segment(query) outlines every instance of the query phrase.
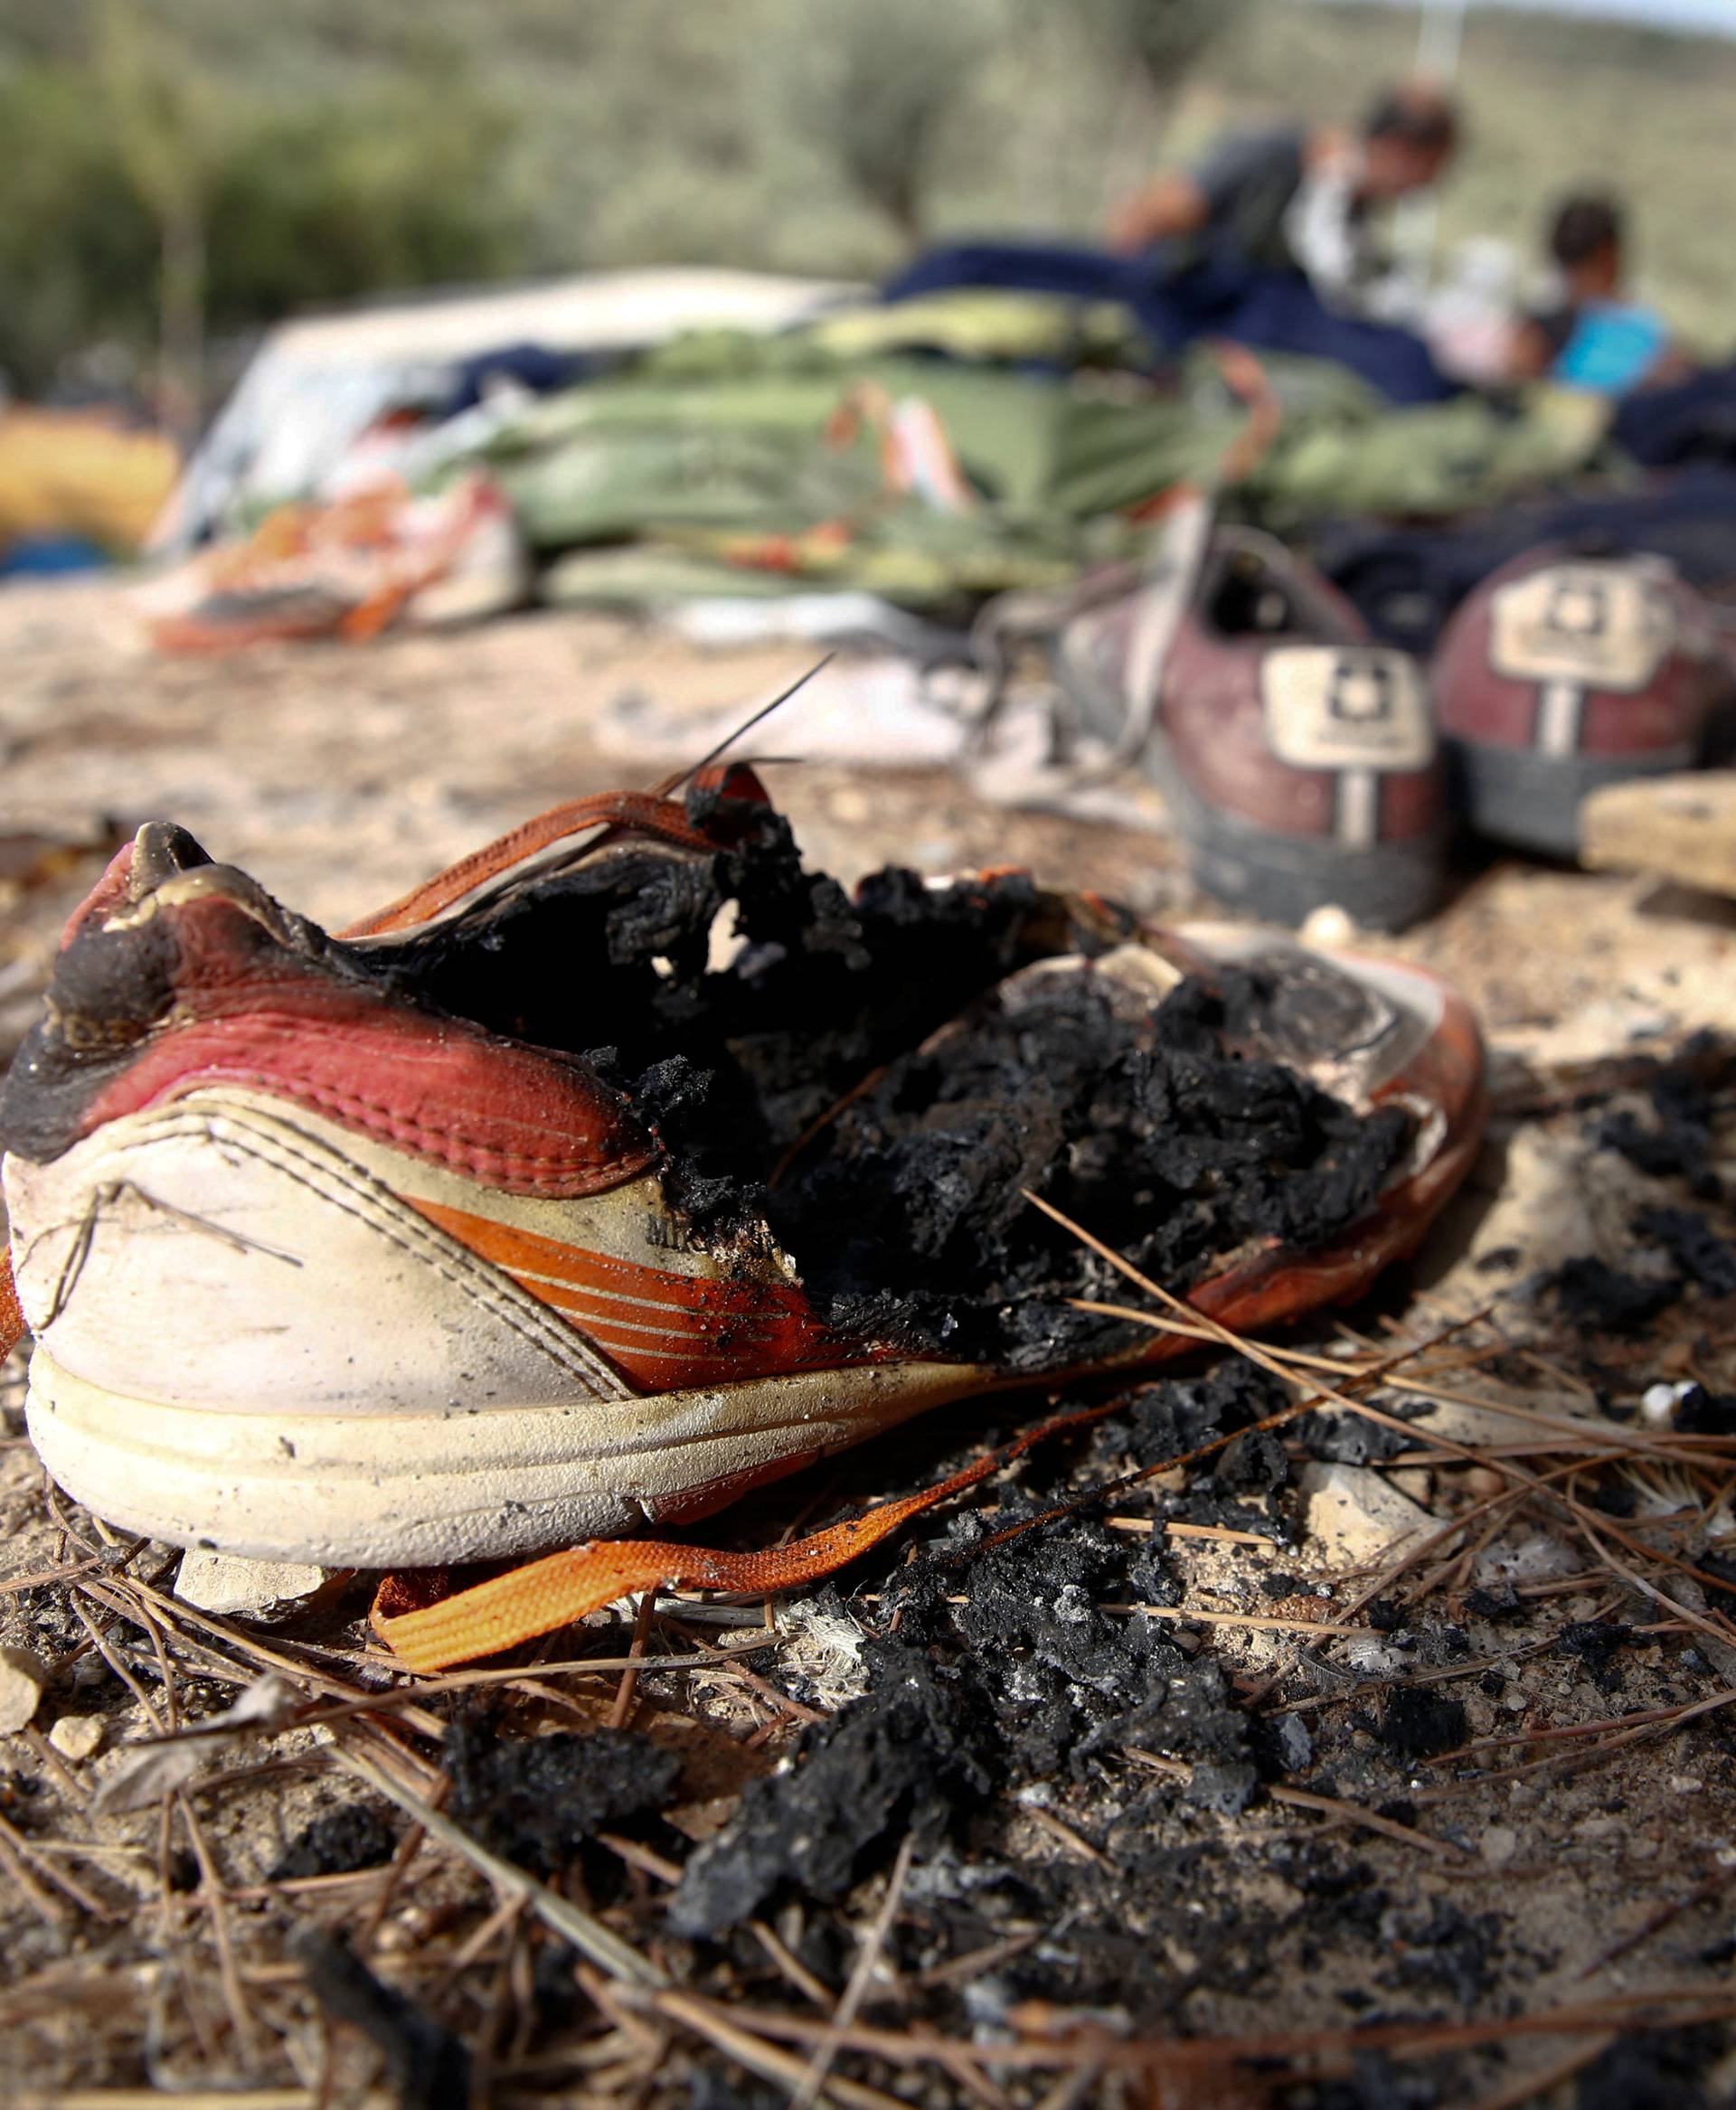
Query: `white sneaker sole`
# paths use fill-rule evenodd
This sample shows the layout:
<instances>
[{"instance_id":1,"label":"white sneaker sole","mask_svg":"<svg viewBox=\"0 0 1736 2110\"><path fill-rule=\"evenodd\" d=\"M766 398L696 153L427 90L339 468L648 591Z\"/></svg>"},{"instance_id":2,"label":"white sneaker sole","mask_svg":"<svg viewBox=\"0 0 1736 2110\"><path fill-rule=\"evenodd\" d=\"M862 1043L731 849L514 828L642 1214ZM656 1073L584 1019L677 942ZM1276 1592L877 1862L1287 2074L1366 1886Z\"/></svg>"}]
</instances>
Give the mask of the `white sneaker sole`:
<instances>
[{"instance_id":1,"label":"white sneaker sole","mask_svg":"<svg viewBox=\"0 0 1736 2110\"><path fill-rule=\"evenodd\" d=\"M708 1389L670 1392L614 1405L608 1445L597 1443L598 1414L585 1404L291 1417L174 1406L125 1396L71 1375L39 1346L30 1363L28 1433L52 1478L91 1511L123 1529L256 1559L366 1568L429 1566L526 1553L705 1512L752 1484L854 1444L929 1408L1006 1381L982 1369L924 1361L799 1373Z\"/></svg>"}]
</instances>

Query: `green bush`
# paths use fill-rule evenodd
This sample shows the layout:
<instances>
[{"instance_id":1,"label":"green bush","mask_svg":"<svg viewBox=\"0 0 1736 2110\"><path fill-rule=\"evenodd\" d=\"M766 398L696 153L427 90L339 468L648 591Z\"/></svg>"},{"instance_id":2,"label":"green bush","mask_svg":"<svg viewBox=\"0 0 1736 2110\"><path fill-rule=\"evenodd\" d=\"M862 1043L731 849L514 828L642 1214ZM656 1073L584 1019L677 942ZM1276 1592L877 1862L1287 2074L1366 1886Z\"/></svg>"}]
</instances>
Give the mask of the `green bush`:
<instances>
[{"instance_id":1,"label":"green bush","mask_svg":"<svg viewBox=\"0 0 1736 2110\"><path fill-rule=\"evenodd\" d=\"M1348 0L0 0L0 363L18 387L42 387L67 354L107 339L154 358L171 287L216 330L238 333L302 306L430 283L681 260L867 278L893 267L914 240L976 231L1092 233L1111 197L1223 127L1277 116L1352 120L1375 89L1415 62L1415 11ZM1552 196L1590 180L1630 199L1642 286L1683 328L1721 349L1731 335L1732 265L1717 199L1736 81L1736 42L1490 7L1471 12L1463 46L1468 143L1440 199L1442 240L1493 231L1532 249Z\"/></svg>"},{"instance_id":2,"label":"green bush","mask_svg":"<svg viewBox=\"0 0 1736 2110\"><path fill-rule=\"evenodd\" d=\"M244 329L313 304L397 288L488 278L527 268L524 218L503 171L514 128L494 102L446 71L419 80L368 82L347 95L277 104L222 83L204 83L210 118L191 194L202 225L205 323L215 331ZM109 338L146 354L157 340L163 268L162 197L137 141L104 98L109 84L94 66L49 58L0 74L0 124L9 149L0 160L0 371L24 393L48 388L67 353Z\"/></svg>"},{"instance_id":3,"label":"green bush","mask_svg":"<svg viewBox=\"0 0 1736 2110\"><path fill-rule=\"evenodd\" d=\"M516 219L504 198L498 174L512 129L497 110L460 89L438 93L387 89L333 108L269 114L247 132L220 171L212 189L207 227L209 311L214 327L233 327L274 318L298 307L373 292L486 278L522 268L523 248Z\"/></svg>"},{"instance_id":4,"label":"green bush","mask_svg":"<svg viewBox=\"0 0 1736 2110\"><path fill-rule=\"evenodd\" d=\"M103 338L148 344L154 334L158 242L152 214L132 189L86 75L72 69L45 65L23 69L0 82L0 133L8 143L0 163L0 370L21 390L41 388L66 352Z\"/></svg>"}]
</instances>

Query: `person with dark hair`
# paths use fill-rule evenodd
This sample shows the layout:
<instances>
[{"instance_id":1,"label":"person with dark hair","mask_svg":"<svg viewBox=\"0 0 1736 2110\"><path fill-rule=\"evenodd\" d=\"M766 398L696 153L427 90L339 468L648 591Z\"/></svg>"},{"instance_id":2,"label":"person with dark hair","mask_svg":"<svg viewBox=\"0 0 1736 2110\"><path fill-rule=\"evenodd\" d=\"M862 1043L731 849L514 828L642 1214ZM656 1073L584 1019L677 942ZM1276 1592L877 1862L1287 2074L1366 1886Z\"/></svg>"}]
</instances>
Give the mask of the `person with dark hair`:
<instances>
[{"instance_id":1,"label":"person with dark hair","mask_svg":"<svg viewBox=\"0 0 1736 2110\"><path fill-rule=\"evenodd\" d=\"M1678 378L1686 362L1670 344L1667 326L1656 311L1622 297L1627 278L1624 217L1619 203L1604 193L1573 193L1558 205L1551 221L1547 247L1553 287L1552 298L1522 319L1514 330L1512 363L1516 377L1542 376L1601 394L1622 395L1655 381Z\"/></svg>"},{"instance_id":2,"label":"person with dark hair","mask_svg":"<svg viewBox=\"0 0 1736 2110\"><path fill-rule=\"evenodd\" d=\"M1117 213L1113 246L994 239L948 242L922 253L884 284L882 297L895 302L965 287L1005 287L1127 306L1159 357L1173 357L1202 336L1340 363L1396 403L1443 401L1459 386L1438 366L1425 337L1410 325L1406 294L1377 250L1371 223L1378 210L1435 182L1457 147L1459 118L1441 89L1419 80L1384 92L1354 134L1329 127L1288 127L1226 139L1190 170L1163 177L1130 200Z\"/></svg>"},{"instance_id":3,"label":"person with dark hair","mask_svg":"<svg viewBox=\"0 0 1736 2110\"><path fill-rule=\"evenodd\" d=\"M1458 146L1459 119L1453 101L1437 86L1419 80L1392 88L1378 97L1354 134L1337 127L1285 124L1229 135L1190 166L1165 174L1120 203L1111 219L1110 245L1127 255L1163 243L1260 268L1303 270L1326 293L1348 293L1374 274L1382 261L1372 240L1372 219L1380 210L1438 183Z\"/></svg>"}]
</instances>

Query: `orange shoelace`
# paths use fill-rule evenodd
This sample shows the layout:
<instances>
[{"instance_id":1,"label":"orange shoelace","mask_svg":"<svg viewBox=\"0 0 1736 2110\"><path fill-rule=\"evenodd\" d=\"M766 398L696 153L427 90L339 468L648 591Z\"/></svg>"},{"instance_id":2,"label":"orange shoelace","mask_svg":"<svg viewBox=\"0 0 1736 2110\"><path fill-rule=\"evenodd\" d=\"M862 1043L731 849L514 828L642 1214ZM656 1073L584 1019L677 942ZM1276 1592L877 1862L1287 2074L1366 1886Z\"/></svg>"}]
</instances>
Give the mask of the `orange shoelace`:
<instances>
[{"instance_id":1,"label":"orange shoelace","mask_svg":"<svg viewBox=\"0 0 1736 2110\"><path fill-rule=\"evenodd\" d=\"M452 1595L440 1596L444 1573L389 1575L381 1585L371 1615L374 1630L410 1670L436 1672L555 1631L633 1592L662 1587L697 1587L760 1595L821 1581L884 1540L906 1521L979 1483L1051 1435L1099 1419L1121 1403L1114 1401L1051 1419L924 1490L887 1502L780 1547L737 1552L656 1540L597 1541L536 1560Z\"/></svg>"},{"instance_id":2,"label":"orange shoelace","mask_svg":"<svg viewBox=\"0 0 1736 2110\"><path fill-rule=\"evenodd\" d=\"M558 1630L633 1592L659 1587L699 1587L758 1594L800 1587L823 1579L881 1542L908 1520L977 1484L1048 1436L1097 1420L1119 1403L1112 1402L1047 1421L933 1485L778 1548L737 1552L656 1540L601 1540L548 1556L456 1593L443 1594L446 1571L410 1571L383 1578L370 1615L374 1630L410 1670L430 1673ZM24 1340L28 1331L17 1297L9 1257L0 1256L0 1360Z\"/></svg>"}]
</instances>

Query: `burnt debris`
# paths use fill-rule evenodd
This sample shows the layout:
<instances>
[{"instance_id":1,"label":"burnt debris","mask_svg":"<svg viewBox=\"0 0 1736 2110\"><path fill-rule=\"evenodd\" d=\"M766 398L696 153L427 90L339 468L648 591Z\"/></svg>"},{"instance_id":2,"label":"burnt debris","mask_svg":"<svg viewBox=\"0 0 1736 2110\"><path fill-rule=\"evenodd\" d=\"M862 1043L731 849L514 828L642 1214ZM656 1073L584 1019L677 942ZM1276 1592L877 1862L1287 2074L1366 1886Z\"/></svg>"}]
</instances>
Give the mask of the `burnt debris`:
<instances>
[{"instance_id":1,"label":"burnt debris","mask_svg":"<svg viewBox=\"0 0 1736 2110\"><path fill-rule=\"evenodd\" d=\"M839 1899L866 1870L874 1850L909 1832L931 1851L967 1811L983 1802L993 1785L993 1722L967 1669L936 1667L922 1652L892 1644L873 1644L873 1690L835 1717L807 1730L790 1767L749 1785L729 1826L690 1859L669 1910L671 1925L686 1935L713 1935L746 1918L785 1884L820 1899Z\"/></svg>"},{"instance_id":2,"label":"burnt debris","mask_svg":"<svg viewBox=\"0 0 1736 2110\"><path fill-rule=\"evenodd\" d=\"M1017 871L933 884L899 867L873 872L853 892L802 865L787 822L759 799L694 791L688 810L710 833L670 849L627 838L566 866L553 861L392 942L333 939L221 867L203 918L261 988L343 983L351 1001L453 1017L584 1066L585 1088L655 1161L681 1235L745 1264L777 1241L820 1315L844 1339L1046 1373L1136 1342L1137 1329L1070 1301L1110 1299L1125 1286L1110 1267L1029 1204L1035 1192L1178 1290L1261 1240L1315 1248L1363 1217L1406 1156L1414 1118L1397 1105L1357 1112L1295 1066L1327 1049L1366 1048L1390 1022L1382 999L1307 954L1194 974L1143 944L1133 918L1099 898L1052 895ZM67 1147L118 1062L175 1016L183 978L198 965L177 922L162 918L137 929L83 928L60 955L50 1013L27 1042L0 1102L0 1133L11 1151L42 1159Z\"/></svg>"},{"instance_id":3,"label":"burnt debris","mask_svg":"<svg viewBox=\"0 0 1736 2110\"><path fill-rule=\"evenodd\" d=\"M402 2110L467 2110L471 2099L469 2051L462 2039L423 2012L413 2002L376 1977L341 1938L307 1926L291 1936L289 1950L303 1970L309 1990L329 2018L359 2028L381 2051Z\"/></svg>"},{"instance_id":4,"label":"burnt debris","mask_svg":"<svg viewBox=\"0 0 1736 2110\"><path fill-rule=\"evenodd\" d=\"M310 1822L296 1835L267 1873L270 1882L350 1873L382 1864L391 1859L397 1843L397 1832L383 1812L373 1803L359 1799L329 1811Z\"/></svg>"},{"instance_id":5,"label":"burnt debris","mask_svg":"<svg viewBox=\"0 0 1736 2110\"><path fill-rule=\"evenodd\" d=\"M701 806L725 813L736 848L692 862L631 848L542 877L474 915L358 958L403 996L586 1060L653 1128L662 1147L665 1192L697 1235L720 1247L773 1229L819 1311L842 1331L891 1340L913 1352L997 1359L1033 1371L1083 1360L1130 1337L1126 1325L1071 1310L1069 1297L1112 1298L1125 1284L1023 1199L1030 1188L1177 1288L1253 1239L1316 1246L1364 1214L1405 1154L1410 1117L1394 1107L1361 1115L1284 1063L1243 1053L1250 1034L1283 1048L1299 1030L1289 1011L1357 1001L1329 976L1301 994L1256 968L1133 989L1090 966L1132 936L1132 923L1100 902L1073 906L1014 871L934 885L895 867L872 873L854 892L802 868L786 821L763 805L702 794ZM1000 988L1016 971L1066 954L1083 963Z\"/></svg>"},{"instance_id":6,"label":"burnt debris","mask_svg":"<svg viewBox=\"0 0 1736 2110\"><path fill-rule=\"evenodd\" d=\"M480 1715L467 1715L453 1722L446 1735L442 1759L452 1785L449 1808L486 1847L527 1868L543 1874L562 1867L597 1832L665 1808L674 1797L682 1764L678 1756L630 1731L606 1728L521 1738L505 1738Z\"/></svg>"}]
</instances>

